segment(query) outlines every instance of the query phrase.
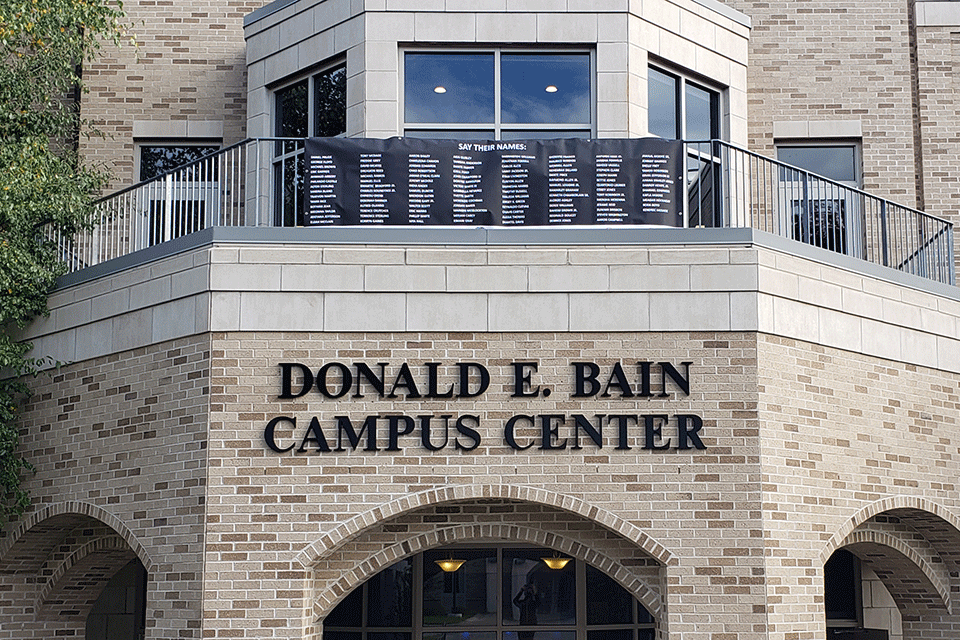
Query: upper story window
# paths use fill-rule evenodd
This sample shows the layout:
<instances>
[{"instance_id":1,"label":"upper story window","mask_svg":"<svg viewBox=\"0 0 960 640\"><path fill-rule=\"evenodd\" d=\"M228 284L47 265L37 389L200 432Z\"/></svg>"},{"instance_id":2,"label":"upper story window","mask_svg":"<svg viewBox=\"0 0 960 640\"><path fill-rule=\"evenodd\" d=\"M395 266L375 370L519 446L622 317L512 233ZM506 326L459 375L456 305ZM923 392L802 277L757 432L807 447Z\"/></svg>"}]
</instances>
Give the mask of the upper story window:
<instances>
[{"instance_id":1,"label":"upper story window","mask_svg":"<svg viewBox=\"0 0 960 640\"><path fill-rule=\"evenodd\" d=\"M168 172L180 166L193 162L220 149L219 145L193 143L186 141L173 141L160 143L140 143L139 148L139 181L146 181Z\"/></svg>"},{"instance_id":2,"label":"upper story window","mask_svg":"<svg viewBox=\"0 0 960 640\"><path fill-rule=\"evenodd\" d=\"M275 137L295 137L299 138L311 136L328 137L343 135L346 131L346 73L344 65L340 65L302 79L275 92Z\"/></svg>"},{"instance_id":3,"label":"upper story window","mask_svg":"<svg viewBox=\"0 0 960 640\"><path fill-rule=\"evenodd\" d=\"M536 52L494 49L485 51L461 51L455 52L405 51L403 65L403 130L405 136L427 138L487 139L586 138L594 136L595 120L592 55L588 52Z\"/></svg>"},{"instance_id":4,"label":"upper story window","mask_svg":"<svg viewBox=\"0 0 960 640\"><path fill-rule=\"evenodd\" d=\"M650 134L668 139L679 139L695 141L702 141L720 138L721 133L720 120L720 93L677 74L671 73L652 66L648 70L648 129Z\"/></svg>"},{"instance_id":5,"label":"upper story window","mask_svg":"<svg viewBox=\"0 0 960 640\"><path fill-rule=\"evenodd\" d=\"M343 64L326 69L274 91L274 133L276 137L294 139L275 143L273 165L274 195L276 224L283 226L293 226L302 224L304 195L303 139L311 136L332 137L346 134L346 70Z\"/></svg>"},{"instance_id":6,"label":"upper story window","mask_svg":"<svg viewBox=\"0 0 960 640\"><path fill-rule=\"evenodd\" d=\"M804 144L777 144L777 157L780 161L855 188L860 188L860 177L858 157L858 147L854 144L829 144L821 142L813 142Z\"/></svg>"},{"instance_id":7,"label":"upper story window","mask_svg":"<svg viewBox=\"0 0 960 640\"><path fill-rule=\"evenodd\" d=\"M861 221L865 202L857 190L861 184L861 176L858 144L840 141L833 143L820 140L805 140L794 143L781 143L777 145L777 159L796 168L780 167L780 189L785 211L790 217L785 221L794 239L842 253L860 256L864 250L866 230Z\"/></svg>"}]
</instances>

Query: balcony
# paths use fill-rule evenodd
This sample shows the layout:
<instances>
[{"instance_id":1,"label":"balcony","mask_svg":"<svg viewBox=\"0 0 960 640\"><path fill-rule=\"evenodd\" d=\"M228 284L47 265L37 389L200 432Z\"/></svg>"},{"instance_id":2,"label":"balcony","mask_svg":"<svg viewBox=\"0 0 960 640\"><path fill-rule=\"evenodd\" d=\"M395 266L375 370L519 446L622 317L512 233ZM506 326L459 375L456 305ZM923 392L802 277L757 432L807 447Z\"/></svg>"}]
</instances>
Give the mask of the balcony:
<instances>
[{"instance_id":1,"label":"balcony","mask_svg":"<svg viewBox=\"0 0 960 640\"><path fill-rule=\"evenodd\" d=\"M686 165L686 198L682 204L684 227L755 229L806 246L950 285L955 285L952 223L720 141L684 142ZM75 238L56 238L71 273L181 238L210 227L296 227L303 221L303 139L251 138L153 179L127 188L99 200L100 220L92 230Z\"/></svg>"}]
</instances>

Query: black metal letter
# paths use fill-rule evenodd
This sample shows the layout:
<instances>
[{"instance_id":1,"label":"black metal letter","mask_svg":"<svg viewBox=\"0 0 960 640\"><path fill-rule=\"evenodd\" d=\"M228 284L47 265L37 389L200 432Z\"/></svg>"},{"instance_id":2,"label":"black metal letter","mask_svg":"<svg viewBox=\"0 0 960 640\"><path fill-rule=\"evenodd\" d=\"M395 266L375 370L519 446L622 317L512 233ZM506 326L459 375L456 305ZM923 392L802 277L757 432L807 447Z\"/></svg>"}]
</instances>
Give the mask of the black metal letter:
<instances>
[{"instance_id":1,"label":"black metal letter","mask_svg":"<svg viewBox=\"0 0 960 640\"><path fill-rule=\"evenodd\" d=\"M538 363L534 362L511 362L514 372L514 383L512 397L517 398L534 397L538 397L540 394L539 386L529 391L525 391L530 388L532 373L537 371Z\"/></svg>"},{"instance_id":2,"label":"black metal letter","mask_svg":"<svg viewBox=\"0 0 960 640\"><path fill-rule=\"evenodd\" d=\"M480 417L476 415L469 414L458 417L456 424L456 428L459 434L463 435L473 441L472 445L463 445L458 437L455 441L455 449L468 452L477 448L481 441L481 437L479 433L476 429L469 427L465 424L466 420L470 419L478 429L480 422Z\"/></svg>"},{"instance_id":3,"label":"black metal letter","mask_svg":"<svg viewBox=\"0 0 960 640\"><path fill-rule=\"evenodd\" d=\"M670 441L668 440L662 444L656 444L662 437L662 429L663 423L667 422L670 417L665 414L649 414L643 416L645 432L644 450L664 450L670 448Z\"/></svg>"},{"instance_id":4,"label":"black metal letter","mask_svg":"<svg viewBox=\"0 0 960 640\"><path fill-rule=\"evenodd\" d=\"M529 448L533 445L532 441L525 446L521 446L516 442L514 430L517 422L521 420L521 419L529 423L533 427L534 421L532 416L521 414L512 417L505 423L504 436L507 443L510 447L516 450L525 450Z\"/></svg>"},{"instance_id":5,"label":"black metal letter","mask_svg":"<svg viewBox=\"0 0 960 640\"><path fill-rule=\"evenodd\" d=\"M460 383L459 398L469 398L476 397L484 393L490 385L490 376L488 371L481 363L458 363ZM479 375L479 385L476 390L470 390L469 385L471 369L475 370Z\"/></svg>"},{"instance_id":6,"label":"black metal letter","mask_svg":"<svg viewBox=\"0 0 960 640\"><path fill-rule=\"evenodd\" d=\"M347 366L338 362L333 362L325 365L317 372L316 383L317 390L324 396L331 399L341 398L348 393L352 385L352 374ZM336 368L341 373L341 389L336 393L331 393L327 385L327 379L330 370Z\"/></svg>"},{"instance_id":7,"label":"black metal letter","mask_svg":"<svg viewBox=\"0 0 960 640\"><path fill-rule=\"evenodd\" d=\"M324 435L317 417L313 417L308 428L305 433L304 437L298 450L298 454L307 451L306 445L310 442L315 442L317 447L317 452L330 452L331 450Z\"/></svg>"},{"instance_id":8,"label":"black metal letter","mask_svg":"<svg viewBox=\"0 0 960 640\"><path fill-rule=\"evenodd\" d=\"M600 390L600 384L597 380L600 370L599 366L595 363L587 362L576 362L572 363L575 370L575 392L572 396L577 398L586 397L594 397Z\"/></svg>"},{"instance_id":9,"label":"black metal letter","mask_svg":"<svg viewBox=\"0 0 960 640\"><path fill-rule=\"evenodd\" d=\"M294 445L284 448L280 448L277 444L275 438L275 430L277 425L281 422L289 422L296 429L296 419L291 417L283 416L278 416L269 421L264 430L264 439L268 447L276 453L284 453L293 449Z\"/></svg>"},{"instance_id":10,"label":"black metal letter","mask_svg":"<svg viewBox=\"0 0 960 640\"><path fill-rule=\"evenodd\" d=\"M693 442L693 448L702 450L706 448L698 434L703 426L703 421L701 417L697 415L677 414L678 428L678 450L687 450L691 448L688 444L688 439ZM688 421L693 424L688 429Z\"/></svg>"},{"instance_id":11,"label":"black metal letter","mask_svg":"<svg viewBox=\"0 0 960 640\"><path fill-rule=\"evenodd\" d=\"M281 392L278 399L292 399L300 397L306 394L312 386L314 382L314 378L312 372L304 365L297 363L280 363L279 365L281 372ZM294 366L301 371L303 377L301 390L295 394L292 391L292 374Z\"/></svg>"}]
</instances>

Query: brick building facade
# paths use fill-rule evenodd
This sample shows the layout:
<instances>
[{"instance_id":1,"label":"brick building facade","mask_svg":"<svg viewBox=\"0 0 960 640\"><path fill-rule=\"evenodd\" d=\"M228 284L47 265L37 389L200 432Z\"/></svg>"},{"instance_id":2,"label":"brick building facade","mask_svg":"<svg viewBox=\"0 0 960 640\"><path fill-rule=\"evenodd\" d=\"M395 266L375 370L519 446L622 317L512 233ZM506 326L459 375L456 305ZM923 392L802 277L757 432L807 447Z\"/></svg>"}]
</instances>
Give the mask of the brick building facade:
<instances>
[{"instance_id":1,"label":"brick building facade","mask_svg":"<svg viewBox=\"0 0 960 640\"><path fill-rule=\"evenodd\" d=\"M960 292L954 287L769 233L739 228L315 229L278 225L204 229L68 275L50 298L51 314L25 331L37 354L62 364L38 376L21 431L34 507L0 537L0 638L303 638L339 640L599 640L949 640L960 626L960 431ZM119 185L137 181L146 148L229 144L247 136L286 136L291 100L342 72L347 136L446 135L445 124L410 115L405 82L412 56L451 52L502 59L533 51L589 61L589 118L566 127L599 139L657 134L663 110L654 83L674 83L680 138L699 130L689 115L702 97L709 106L710 134L768 155L851 149L856 185L947 218L957 216L956 59L960 1L880 4L717 2L713 0L429 2L281 0L270 5L192 6L139 2L127 7L144 24L139 60L124 52L92 68L83 110L115 136L87 143L88 155L115 163ZM307 101L304 135L311 135L318 101ZM450 557L467 561L449 574L434 564ZM573 559L564 569L549 569L543 556ZM496 119L497 138L521 126Z\"/></svg>"}]
</instances>

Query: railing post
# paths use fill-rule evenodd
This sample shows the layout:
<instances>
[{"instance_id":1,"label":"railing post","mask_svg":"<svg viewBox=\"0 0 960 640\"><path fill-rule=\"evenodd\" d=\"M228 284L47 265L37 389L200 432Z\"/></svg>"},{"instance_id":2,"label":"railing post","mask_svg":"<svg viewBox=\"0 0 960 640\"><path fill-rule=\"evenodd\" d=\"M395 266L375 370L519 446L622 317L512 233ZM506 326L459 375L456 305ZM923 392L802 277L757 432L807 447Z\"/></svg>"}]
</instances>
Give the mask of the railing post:
<instances>
[{"instance_id":1,"label":"railing post","mask_svg":"<svg viewBox=\"0 0 960 640\"><path fill-rule=\"evenodd\" d=\"M173 173L166 175L165 182L165 196L164 200L165 204L164 208L163 217L161 221L162 229L162 236L159 240L163 242L167 241L172 237L171 229L171 225L173 213Z\"/></svg>"},{"instance_id":2,"label":"railing post","mask_svg":"<svg viewBox=\"0 0 960 640\"><path fill-rule=\"evenodd\" d=\"M729 162L724 162L725 159L721 157L722 151L718 140L712 140L710 143L711 148L710 150L711 156L709 161L712 165L717 158L717 166L712 167L714 196L712 204L713 212L713 219L711 222L713 226L722 226L723 222L724 206L723 176L729 169ZM728 207L732 209L733 204L732 200L728 202Z\"/></svg>"},{"instance_id":3,"label":"railing post","mask_svg":"<svg viewBox=\"0 0 960 640\"><path fill-rule=\"evenodd\" d=\"M956 268L954 260L954 239L953 235L954 231L952 225L948 228L947 241L947 247L948 261L947 266L948 274L947 272L948 283L952 285L956 285Z\"/></svg>"},{"instance_id":4,"label":"railing post","mask_svg":"<svg viewBox=\"0 0 960 640\"><path fill-rule=\"evenodd\" d=\"M882 199L880 201L880 224L881 236L882 258L882 266L889 266L888 232L887 225L887 204L886 200Z\"/></svg>"}]
</instances>

